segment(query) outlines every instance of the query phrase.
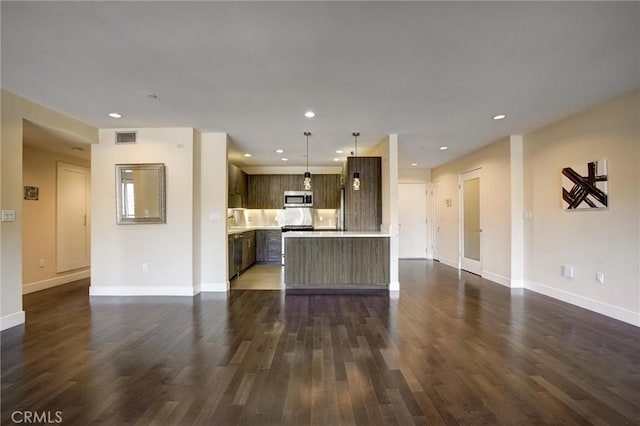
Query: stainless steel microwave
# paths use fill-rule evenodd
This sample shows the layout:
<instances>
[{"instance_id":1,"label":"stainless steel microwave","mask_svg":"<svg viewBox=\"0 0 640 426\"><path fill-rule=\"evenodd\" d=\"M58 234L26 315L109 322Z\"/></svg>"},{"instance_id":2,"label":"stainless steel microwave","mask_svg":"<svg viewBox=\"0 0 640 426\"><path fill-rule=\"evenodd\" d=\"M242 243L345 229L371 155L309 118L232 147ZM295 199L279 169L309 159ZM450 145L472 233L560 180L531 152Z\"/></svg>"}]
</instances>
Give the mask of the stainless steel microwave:
<instances>
[{"instance_id":1,"label":"stainless steel microwave","mask_svg":"<svg viewBox=\"0 0 640 426\"><path fill-rule=\"evenodd\" d=\"M313 193L310 191L284 191L284 208L295 207L313 207Z\"/></svg>"}]
</instances>

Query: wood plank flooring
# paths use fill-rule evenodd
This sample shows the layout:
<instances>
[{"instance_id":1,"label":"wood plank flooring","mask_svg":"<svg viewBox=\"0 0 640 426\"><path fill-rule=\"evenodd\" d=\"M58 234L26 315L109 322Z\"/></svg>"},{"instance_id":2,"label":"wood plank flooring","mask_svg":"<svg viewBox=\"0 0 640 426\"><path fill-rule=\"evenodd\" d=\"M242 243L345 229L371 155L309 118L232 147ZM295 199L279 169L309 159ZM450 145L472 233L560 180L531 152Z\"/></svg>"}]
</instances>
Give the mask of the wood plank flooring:
<instances>
[{"instance_id":1,"label":"wood plank flooring","mask_svg":"<svg viewBox=\"0 0 640 426\"><path fill-rule=\"evenodd\" d=\"M504 287L429 261L400 261L401 292L398 297L375 295L284 295L283 291L232 290L228 295L206 293L193 297L88 297L87 281L24 296L27 324L2 332L2 425L12 424L11 415L17 411L60 413L64 425L109 424L152 425L413 425L514 425L579 424L619 425L640 423L640 329L527 291L514 295Z\"/></svg>"}]
</instances>

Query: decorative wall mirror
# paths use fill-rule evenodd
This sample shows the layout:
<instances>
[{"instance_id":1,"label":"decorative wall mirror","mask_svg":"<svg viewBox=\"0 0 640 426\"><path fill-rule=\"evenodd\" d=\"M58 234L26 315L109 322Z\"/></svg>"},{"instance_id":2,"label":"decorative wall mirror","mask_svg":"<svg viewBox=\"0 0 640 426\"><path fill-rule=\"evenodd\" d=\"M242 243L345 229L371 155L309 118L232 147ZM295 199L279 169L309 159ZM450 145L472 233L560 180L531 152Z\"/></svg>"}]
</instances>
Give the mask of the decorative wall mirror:
<instances>
[{"instance_id":1,"label":"decorative wall mirror","mask_svg":"<svg viewBox=\"0 0 640 426\"><path fill-rule=\"evenodd\" d=\"M161 163L151 163L147 164L115 164L117 199L117 224L161 224L166 223L165 165Z\"/></svg>"}]
</instances>

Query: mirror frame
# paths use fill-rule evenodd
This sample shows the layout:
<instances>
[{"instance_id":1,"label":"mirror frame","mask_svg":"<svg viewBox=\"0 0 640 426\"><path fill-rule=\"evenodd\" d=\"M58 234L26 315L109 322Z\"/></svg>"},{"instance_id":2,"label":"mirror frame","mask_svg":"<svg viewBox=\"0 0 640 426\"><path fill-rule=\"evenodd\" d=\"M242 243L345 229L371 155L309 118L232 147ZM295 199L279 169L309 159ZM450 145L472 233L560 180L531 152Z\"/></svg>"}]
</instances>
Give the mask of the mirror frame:
<instances>
[{"instance_id":1,"label":"mirror frame","mask_svg":"<svg viewBox=\"0 0 640 426\"><path fill-rule=\"evenodd\" d=\"M164 163L142 163L140 164L115 164L115 171L116 193L116 224L166 224L166 175ZM149 217L124 217L123 212L122 176L124 170L151 171L156 171L158 179L158 198L159 216Z\"/></svg>"}]
</instances>

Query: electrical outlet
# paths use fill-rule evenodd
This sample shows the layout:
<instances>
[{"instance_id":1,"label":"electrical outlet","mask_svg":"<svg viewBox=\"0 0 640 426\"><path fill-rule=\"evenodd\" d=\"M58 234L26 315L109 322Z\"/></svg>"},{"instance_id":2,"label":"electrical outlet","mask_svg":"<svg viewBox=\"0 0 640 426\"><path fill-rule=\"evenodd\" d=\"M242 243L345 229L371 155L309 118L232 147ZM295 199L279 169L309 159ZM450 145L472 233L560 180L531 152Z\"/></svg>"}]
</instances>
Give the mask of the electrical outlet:
<instances>
[{"instance_id":1,"label":"electrical outlet","mask_svg":"<svg viewBox=\"0 0 640 426\"><path fill-rule=\"evenodd\" d=\"M44 268L45 266L45 259L39 259L39 268Z\"/></svg>"},{"instance_id":2,"label":"electrical outlet","mask_svg":"<svg viewBox=\"0 0 640 426\"><path fill-rule=\"evenodd\" d=\"M604 284L605 282L605 277L603 272L596 272L596 281L601 284Z\"/></svg>"},{"instance_id":3,"label":"electrical outlet","mask_svg":"<svg viewBox=\"0 0 640 426\"><path fill-rule=\"evenodd\" d=\"M142 271L144 272L148 272L149 268L149 264L147 263L143 263L142 266Z\"/></svg>"},{"instance_id":4,"label":"electrical outlet","mask_svg":"<svg viewBox=\"0 0 640 426\"><path fill-rule=\"evenodd\" d=\"M573 267L570 265L563 265L562 270L562 275L567 278L572 279L573 277Z\"/></svg>"}]
</instances>

